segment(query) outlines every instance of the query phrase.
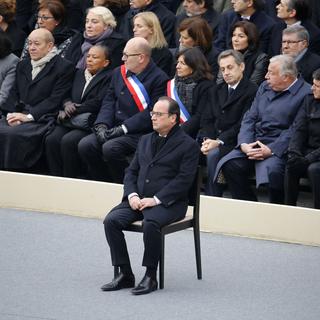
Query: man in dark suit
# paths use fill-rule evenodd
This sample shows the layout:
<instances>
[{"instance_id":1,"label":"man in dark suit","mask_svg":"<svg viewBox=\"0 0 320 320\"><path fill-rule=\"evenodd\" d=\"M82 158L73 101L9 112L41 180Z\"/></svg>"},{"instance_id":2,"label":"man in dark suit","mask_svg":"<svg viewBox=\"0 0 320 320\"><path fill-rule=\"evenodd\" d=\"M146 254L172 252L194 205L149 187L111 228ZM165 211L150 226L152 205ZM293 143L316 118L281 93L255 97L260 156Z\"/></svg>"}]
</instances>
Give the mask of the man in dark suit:
<instances>
[{"instance_id":1,"label":"man in dark suit","mask_svg":"<svg viewBox=\"0 0 320 320\"><path fill-rule=\"evenodd\" d=\"M42 154L44 139L45 135L49 132L53 125L55 116L58 112L60 106L62 102L66 97L71 87L74 70L72 64L61 58L58 54L56 47L54 47L54 39L50 31L43 28L35 29L29 36L28 41L30 58L20 61L17 66L15 84L12 89L6 108L7 114L6 118L3 117L0 121L0 169L16 169L29 168L36 164Z\"/></svg>"},{"instance_id":2,"label":"man in dark suit","mask_svg":"<svg viewBox=\"0 0 320 320\"><path fill-rule=\"evenodd\" d=\"M286 157L286 153L291 135L293 130L293 122L296 115L303 103L304 97L310 93L310 85L305 82L302 78L298 76L297 70L293 59L287 55L281 55L271 58L266 77L266 81L261 84L252 105L243 118L240 129L236 148L229 153L220 160L217 166L216 177L221 168L231 193L232 197L236 199L257 201L255 194L251 188L249 180L250 173L255 172L257 187L264 185L269 189L269 199L271 203L283 203L284 199L284 172Z\"/></svg>"},{"instance_id":3,"label":"man in dark suit","mask_svg":"<svg viewBox=\"0 0 320 320\"><path fill-rule=\"evenodd\" d=\"M269 55L272 56L277 55L281 53L281 43L282 37L281 31L290 26L296 25L300 25L306 28L309 34L309 48L312 52L319 53L320 51L320 29L311 21L310 16L310 9L309 0L281 0L277 7L277 17L282 20L275 24L271 32L271 38L269 50Z\"/></svg>"},{"instance_id":4,"label":"man in dark suit","mask_svg":"<svg viewBox=\"0 0 320 320\"><path fill-rule=\"evenodd\" d=\"M270 40L270 34L275 21L263 11L263 0L233 0L232 3L233 9L229 10L222 14L219 25L218 30L218 34L214 43L217 48L221 50L225 50L230 47L231 41L231 29L236 22L243 20L248 20L256 25L260 35L260 50L267 53Z\"/></svg>"},{"instance_id":5,"label":"man in dark suit","mask_svg":"<svg viewBox=\"0 0 320 320\"><path fill-rule=\"evenodd\" d=\"M218 85L213 88L213 96L211 100L213 102L204 113L201 122L200 137L206 137L202 144L201 150L203 154L207 156L208 180L206 191L206 195L221 196L222 190L221 186L213 182L216 167L219 159L229 152L236 146L238 133L243 115L251 105L258 88L253 82L243 76L245 66L243 56L240 52L233 50L226 50L221 53L218 58L219 65L224 81L224 82Z\"/></svg>"},{"instance_id":6,"label":"man in dark suit","mask_svg":"<svg viewBox=\"0 0 320 320\"><path fill-rule=\"evenodd\" d=\"M81 158L88 167L89 178L102 181L112 181L118 183L122 183L125 169L128 165L128 161L127 156L132 155L136 149L140 135L153 131L149 114L152 106L163 93L168 79L167 75L159 68L155 64L151 58L151 49L147 41L142 38L137 37L128 41L123 52L123 57L124 65L115 69L111 81L110 86L103 100L102 105L95 122L94 133L82 139L77 147Z\"/></svg>"},{"instance_id":7,"label":"man in dark suit","mask_svg":"<svg viewBox=\"0 0 320 320\"><path fill-rule=\"evenodd\" d=\"M112 291L135 286L135 279L131 269L130 262L124 237L123 230L134 221L143 220L144 249L143 264L146 268L146 273L142 280L131 292L136 295L147 294L157 289L156 271L160 256L161 246L161 237L160 230L163 226L182 219L186 214L188 203L188 192L193 182L197 167L199 154L198 144L179 127L180 111L178 104L170 98L162 96L154 106L151 116L154 132L147 135L142 136L133 159L126 173L124 181L124 193L122 202L109 213L104 220L105 232L111 253L112 265L120 267L120 274L100 289L104 291Z\"/></svg>"},{"instance_id":8,"label":"man in dark suit","mask_svg":"<svg viewBox=\"0 0 320 320\"><path fill-rule=\"evenodd\" d=\"M157 15L163 32L168 44L172 43L174 40L175 16L171 11L161 4L159 0L131 0L130 3L131 8L126 14L124 18L121 26L119 32L123 34L127 39L133 38L133 17L138 13L146 11L150 11Z\"/></svg>"},{"instance_id":9,"label":"man in dark suit","mask_svg":"<svg viewBox=\"0 0 320 320\"><path fill-rule=\"evenodd\" d=\"M287 28L283 30L282 41L282 53L290 55L294 60L296 62L298 71L304 79L306 81L311 84L312 84L313 79L312 75L314 71L320 67L320 56L317 54L311 52L308 46L309 44L309 33L303 26L299 25L295 25Z\"/></svg>"}]
</instances>

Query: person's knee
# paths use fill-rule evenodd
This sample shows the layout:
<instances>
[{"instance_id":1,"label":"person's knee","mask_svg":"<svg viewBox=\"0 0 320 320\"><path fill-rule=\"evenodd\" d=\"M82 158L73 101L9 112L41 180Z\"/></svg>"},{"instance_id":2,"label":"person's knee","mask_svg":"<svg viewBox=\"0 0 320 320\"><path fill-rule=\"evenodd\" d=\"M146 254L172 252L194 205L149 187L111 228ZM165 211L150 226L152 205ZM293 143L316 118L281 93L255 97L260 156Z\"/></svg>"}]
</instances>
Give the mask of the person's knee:
<instances>
[{"instance_id":1,"label":"person's knee","mask_svg":"<svg viewBox=\"0 0 320 320\"><path fill-rule=\"evenodd\" d=\"M82 138L78 144L78 152L81 158L81 159L86 160L87 158L91 158L91 157L93 153L98 147L98 143L94 134L92 134L83 138Z\"/></svg>"},{"instance_id":2,"label":"person's knee","mask_svg":"<svg viewBox=\"0 0 320 320\"><path fill-rule=\"evenodd\" d=\"M316 176L314 175L320 176L320 162L316 162L318 163L314 163L310 164L307 170L308 176Z\"/></svg>"},{"instance_id":3,"label":"person's knee","mask_svg":"<svg viewBox=\"0 0 320 320\"><path fill-rule=\"evenodd\" d=\"M104 161L108 161L113 160L122 159L124 155L123 153L123 149L120 148L116 140L110 140L103 144L102 149L102 153Z\"/></svg>"}]
</instances>

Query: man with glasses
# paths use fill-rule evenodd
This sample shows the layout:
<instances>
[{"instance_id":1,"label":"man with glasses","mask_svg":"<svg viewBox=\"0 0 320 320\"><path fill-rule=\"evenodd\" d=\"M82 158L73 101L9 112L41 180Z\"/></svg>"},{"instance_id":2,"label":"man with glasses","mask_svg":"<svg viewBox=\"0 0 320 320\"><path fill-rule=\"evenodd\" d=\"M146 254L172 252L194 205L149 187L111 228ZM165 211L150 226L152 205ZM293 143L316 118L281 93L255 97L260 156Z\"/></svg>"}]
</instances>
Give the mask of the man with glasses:
<instances>
[{"instance_id":1,"label":"man with glasses","mask_svg":"<svg viewBox=\"0 0 320 320\"><path fill-rule=\"evenodd\" d=\"M151 48L145 39L138 37L128 41L124 49L122 58L124 65L115 69L110 86L105 96L99 113L95 122L94 133L82 139L78 146L78 150L81 157L87 166L89 178L101 181L111 181L117 183L122 183L125 169L128 165L128 161L127 157L133 154L136 149L138 141L141 135L151 131L152 127L149 113L153 105L157 100L165 91L166 83L168 79L167 75L159 68L155 64L151 59Z\"/></svg>"},{"instance_id":2,"label":"man with glasses","mask_svg":"<svg viewBox=\"0 0 320 320\"><path fill-rule=\"evenodd\" d=\"M183 219L186 213L188 204L188 192L192 184L197 169L199 154L199 148L196 142L179 127L180 117L180 110L177 102L168 97L161 97L156 103L151 113L151 118L154 132L141 137L134 157L126 173L124 181L124 193L122 202L108 213L104 221L105 234L110 247L112 264L120 268L120 273L110 282L100 288L104 291L113 291L125 288L135 287L135 279L131 267L123 230L134 221L143 220L144 255L142 264L146 267L146 272L142 280L131 292L135 295L147 294L157 289L156 273L161 251L161 236L160 229L165 225Z\"/></svg>"},{"instance_id":3,"label":"man with glasses","mask_svg":"<svg viewBox=\"0 0 320 320\"><path fill-rule=\"evenodd\" d=\"M281 21L275 24L271 33L271 40L269 50L269 55L273 56L281 53L281 31L288 27L296 25L300 25L307 29L309 36L309 49L314 53L320 52L320 29L310 20L311 12L311 8L308 0L280 0L278 5L276 6L277 12L277 16Z\"/></svg>"},{"instance_id":4,"label":"man with glasses","mask_svg":"<svg viewBox=\"0 0 320 320\"><path fill-rule=\"evenodd\" d=\"M297 25L284 29L282 37L282 53L290 55L296 63L298 71L304 79L306 81L311 84L312 84L313 79L312 75L314 71L320 67L320 56L316 54L311 52L309 48L309 33L303 26Z\"/></svg>"}]
</instances>

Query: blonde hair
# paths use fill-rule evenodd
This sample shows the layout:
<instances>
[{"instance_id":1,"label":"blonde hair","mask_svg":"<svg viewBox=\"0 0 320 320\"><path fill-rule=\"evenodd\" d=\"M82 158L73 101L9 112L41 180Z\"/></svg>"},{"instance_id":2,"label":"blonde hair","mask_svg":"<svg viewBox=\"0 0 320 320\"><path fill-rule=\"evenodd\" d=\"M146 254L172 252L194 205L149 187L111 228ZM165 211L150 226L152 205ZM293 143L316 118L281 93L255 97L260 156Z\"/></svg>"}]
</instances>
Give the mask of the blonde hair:
<instances>
[{"instance_id":1,"label":"blonde hair","mask_svg":"<svg viewBox=\"0 0 320 320\"><path fill-rule=\"evenodd\" d=\"M87 14L90 12L101 17L102 20L105 25L114 28L116 27L117 23L114 16L111 11L107 8L102 6L96 6L98 7L93 7L88 9Z\"/></svg>"},{"instance_id":2,"label":"blonde hair","mask_svg":"<svg viewBox=\"0 0 320 320\"><path fill-rule=\"evenodd\" d=\"M134 16L133 20L134 22L136 18L141 18L143 21L147 26L147 27L151 29L153 33L152 32L151 38L149 42L151 48L160 48L167 47L167 42L165 38L158 18L154 13L149 11L150 12L141 12Z\"/></svg>"}]
</instances>

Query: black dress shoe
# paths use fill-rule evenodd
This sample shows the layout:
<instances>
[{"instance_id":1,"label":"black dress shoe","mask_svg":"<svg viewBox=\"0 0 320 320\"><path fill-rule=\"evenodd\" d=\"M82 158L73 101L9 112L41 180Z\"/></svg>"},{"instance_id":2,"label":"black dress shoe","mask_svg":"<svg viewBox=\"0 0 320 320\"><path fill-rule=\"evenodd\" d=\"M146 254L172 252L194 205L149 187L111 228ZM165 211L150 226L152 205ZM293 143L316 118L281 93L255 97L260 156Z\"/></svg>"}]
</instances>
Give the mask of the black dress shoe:
<instances>
[{"instance_id":1,"label":"black dress shoe","mask_svg":"<svg viewBox=\"0 0 320 320\"><path fill-rule=\"evenodd\" d=\"M140 295L147 294L153 291L157 290L158 285L157 280L145 275L141 281L135 288L131 290L132 294L136 295Z\"/></svg>"},{"instance_id":2,"label":"black dress shoe","mask_svg":"<svg viewBox=\"0 0 320 320\"><path fill-rule=\"evenodd\" d=\"M125 288L131 288L135 286L135 278L133 274L131 275L126 275L122 273L119 273L111 282L104 285L101 288L102 291L114 291L119 290Z\"/></svg>"}]
</instances>

